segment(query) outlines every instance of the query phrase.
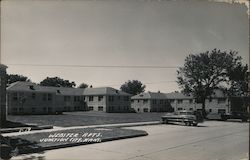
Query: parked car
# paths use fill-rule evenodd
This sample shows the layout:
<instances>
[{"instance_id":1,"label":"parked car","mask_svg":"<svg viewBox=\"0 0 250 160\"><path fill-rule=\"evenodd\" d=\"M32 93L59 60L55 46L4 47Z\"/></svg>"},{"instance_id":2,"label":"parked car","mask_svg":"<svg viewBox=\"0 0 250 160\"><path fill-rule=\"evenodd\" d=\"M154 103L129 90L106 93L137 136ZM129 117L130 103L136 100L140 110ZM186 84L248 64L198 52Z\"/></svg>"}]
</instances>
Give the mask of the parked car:
<instances>
[{"instance_id":1,"label":"parked car","mask_svg":"<svg viewBox=\"0 0 250 160\"><path fill-rule=\"evenodd\" d=\"M229 119L241 119L243 123L244 122L247 122L248 119L250 119L250 117L249 113L245 112L235 111L233 112L221 114L221 118L224 122L225 121Z\"/></svg>"},{"instance_id":2,"label":"parked car","mask_svg":"<svg viewBox=\"0 0 250 160\"><path fill-rule=\"evenodd\" d=\"M203 118L201 113L197 111L193 112L194 111L181 110L173 113L169 113L161 117L163 122L163 123L168 124L170 122L177 122L187 125L192 126L190 125L196 126L199 124L197 123L202 123L204 120L204 118Z\"/></svg>"}]
</instances>

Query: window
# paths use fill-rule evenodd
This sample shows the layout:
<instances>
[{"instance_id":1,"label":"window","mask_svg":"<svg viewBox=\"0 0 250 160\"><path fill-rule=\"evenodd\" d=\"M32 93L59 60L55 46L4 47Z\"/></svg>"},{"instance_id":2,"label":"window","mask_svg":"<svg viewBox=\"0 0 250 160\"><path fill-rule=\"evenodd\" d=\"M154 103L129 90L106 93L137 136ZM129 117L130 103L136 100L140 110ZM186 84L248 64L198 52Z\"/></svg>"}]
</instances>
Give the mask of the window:
<instances>
[{"instance_id":1,"label":"window","mask_svg":"<svg viewBox=\"0 0 250 160\"><path fill-rule=\"evenodd\" d=\"M32 112L34 113L36 110L36 108L32 107Z\"/></svg>"},{"instance_id":2,"label":"window","mask_svg":"<svg viewBox=\"0 0 250 160\"><path fill-rule=\"evenodd\" d=\"M212 102L212 98L210 96L209 98L209 102Z\"/></svg>"},{"instance_id":3,"label":"window","mask_svg":"<svg viewBox=\"0 0 250 160\"><path fill-rule=\"evenodd\" d=\"M74 96L74 102L79 102L80 100L80 96Z\"/></svg>"},{"instance_id":4,"label":"window","mask_svg":"<svg viewBox=\"0 0 250 160\"><path fill-rule=\"evenodd\" d=\"M144 104L148 102L147 98L146 100L145 98L143 101Z\"/></svg>"},{"instance_id":5,"label":"window","mask_svg":"<svg viewBox=\"0 0 250 160\"><path fill-rule=\"evenodd\" d=\"M218 113L221 114L223 114L227 111L224 109L218 109Z\"/></svg>"},{"instance_id":6,"label":"window","mask_svg":"<svg viewBox=\"0 0 250 160\"><path fill-rule=\"evenodd\" d=\"M183 108L179 108L176 110L183 110Z\"/></svg>"},{"instance_id":7,"label":"window","mask_svg":"<svg viewBox=\"0 0 250 160\"><path fill-rule=\"evenodd\" d=\"M49 93L48 96L48 101L51 101L52 99L52 94Z\"/></svg>"},{"instance_id":8,"label":"window","mask_svg":"<svg viewBox=\"0 0 250 160\"><path fill-rule=\"evenodd\" d=\"M209 112L212 112L212 109L209 109Z\"/></svg>"},{"instance_id":9,"label":"window","mask_svg":"<svg viewBox=\"0 0 250 160\"><path fill-rule=\"evenodd\" d=\"M114 96L109 96L109 100L110 102L114 101Z\"/></svg>"},{"instance_id":10,"label":"window","mask_svg":"<svg viewBox=\"0 0 250 160\"><path fill-rule=\"evenodd\" d=\"M45 101L47 100L47 95L48 94L44 93L42 98L44 102Z\"/></svg>"},{"instance_id":11,"label":"window","mask_svg":"<svg viewBox=\"0 0 250 160\"><path fill-rule=\"evenodd\" d=\"M102 101L103 100L103 96L98 96L98 101Z\"/></svg>"},{"instance_id":12,"label":"window","mask_svg":"<svg viewBox=\"0 0 250 160\"><path fill-rule=\"evenodd\" d=\"M45 107L43 107L43 111L46 112L47 110L47 108Z\"/></svg>"},{"instance_id":13,"label":"window","mask_svg":"<svg viewBox=\"0 0 250 160\"><path fill-rule=\"evenodd\" d=\"M74 106L74 110L76 111L81 109L80 108L79 106Z\"/></svg>"},{"instance_id":14,"label":"window","mask_svg":"<svg viewBox=\"0 0 250 160\"><path fill-rule=\"evenodd\" d=\"M15 91L15 93L13 93L13 100L18 100L18 95Z\"/></svg>"},{"instance_id":15,"label":"window","mask_svg":"<svg viewBox=\"0 0 250 160\"><path fill-rule=\"evenodd\" d=\"M189 108L190 111L194 110L192 109L194 108Z\"/></svg>"},{"instance_id":16,"label":"window","mask_svg":"<svg viewBox=\"0 0 250 160\"><path fill-rule=\"evenodd\" d=\"M51 113L52 111L52 107L48 107L48 112Z\"/></svg>"},{"instance_id":17,"label":"window","mask_svg":"<svg viewBox=\"0 0 250 160\"><path fill-rule=\"evenodd\" d=\"M160 100L160 104L163 104L163 100Z\"/></svg>"},{"instance_id":18,"label":"window","mask_svg":"<svg viewBox=\"0 0 250 160\"><path fill-rule=\"evenodd\" d=\"M148 108L144 108L143 110L144 112L148 112Z\"/></svg>"},{"instance_id":19,"label":"window","mask_svg":"<svg viewBox=\"0 0 250 160\"><path fill-rule=\"evenodd\" d=\"M32 93L32 99L36 99L36 93Z\"/></svg>"},{"instance_id":20,"label":"window","mask_svg":"<svg viewBox=\"0 0 250 160\"><path fill-rule=\"evenodd\" d=\"M93 101L93 96L89 96L89 101Z\"/></svg>"},{"instance_id":21,"label":"window","mask_svg":"<svg viewBox=\"0 0 250 160\"><path fill-rule=\"evenodd\" d=\"M183 100L181 99L179 100L177 100L178 105L179 104L183 102Z\"/></svg>"},{"instance_id":22,"label":"window","mask_svg":"<svg viewBox=\"0 0 250 160\"><path fill-rule=\"evenodd\" d=\"M226 101L226 98L218 98L218 104L223 103L227 102Z\"/></svg>"},{"instance_id":23,"label":"window","mask_svg":"<svg viewBox=\"0 0 250 160\"><path fill-rule=\"evenodd\" d=\"M67 102L71 100L71 97L69 96L64 96L64 101Z\"/></svg>"},{"instance_id":24,"label":"window","mask_svg":"<svg viewBox=\"0 0 250 160\"><path fill-rule=\"evenodd\" d=\"M190 99L189 102L190 104L193 103L193 99Z\"/></svg>"},{"instance_id":25,"label":"window","mask_svg":"<svg viewBox=\"0 0 250 160\"><path fill-rule=\"evenodd\" d=\"M138 104L140 101L141 100L137 100Z\"/></svg>"},{"instance_id":26,"label":"window","mask_svg":"<svg viewBox=\"0 0 250 160\"><path fill-rule=\"evenodd\" d=\"M172 99L171 98L170 103L174 103L175 101L176 100Z\"/></svg>"},{"instance_id":27,"label":"window","mask_svg":"<svg viewBox=\"0 0 250 160\"><path fill-rule=\"evenodd\" d=\"M19 112L23 112L24 109L23 108L19 108Z\"/></svg>"},{"instance_id":28,"label":"window","mask_svg":"<svg viewBox=\"0 0 250 160\"><path fill-rule=\"evenodd\" d=\"M13 113L14 112L17 112L17 108L12 108Z\"/></svg>"},{"instance_id":29,"label":"window","mask_svg":"<svg viewBox=\"0 0 250 160\"><path fill-rule=\"evenodd\" d=\"M98 106L98 111L103 111L103 106Z\"/></svg>"},{"instance_id":30,"label":"window","mask_svg":"<svg viewBox=\"0 0 250 160\"><path fill-rule=\"evenodd\" d=\"M93 106L89 106L89 110L92 111L94 110Z\"/></svg>"},{"instance_id":31,"label":"window","mask_svg":"<svg viewBox=\"0 0 250 160\"><path fill-rule=\"evenodd\" d=\"M153 103L153 104L157 104L155 103L157 102L154 98Z\"/></svg>"},{"instance_id":32,"label":"window","mask_svg":"<svg viewBox=\"0 0 250 160\"><path fill-rule=\"evenodd\" d=\"M129 101L129 96L124 96L124 101Z\"/></svg>"},{"instance_id":33,"label":"window","mask_svg":"<svg viewBox=\"0 0 250 160\"><path fill-rule=\"evenodd\" d=\"M132 103L134 103L134 100L131 100Z\"/></svg>"}]
</instances>

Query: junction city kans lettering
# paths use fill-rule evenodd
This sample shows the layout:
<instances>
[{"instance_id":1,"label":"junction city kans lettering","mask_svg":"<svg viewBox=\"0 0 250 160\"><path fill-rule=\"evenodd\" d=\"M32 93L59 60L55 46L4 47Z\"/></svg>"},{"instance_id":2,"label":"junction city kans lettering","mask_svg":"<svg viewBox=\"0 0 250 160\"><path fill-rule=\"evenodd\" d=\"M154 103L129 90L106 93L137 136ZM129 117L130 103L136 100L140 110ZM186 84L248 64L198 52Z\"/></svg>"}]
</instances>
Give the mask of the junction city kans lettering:
<instances>
[{"instance_id":1,"label":"junction city kans lettering","mask_svg":"<svg viewBox=\"0 0 250 160\"><path fill-rule=\"evenodd\" d=\"M92 133L57 133L51 134L46 138L40 139L40 142L65 142L80 143L84 142L89 143L94 143L101 142L101 137L102 137L101 133L94 133L90 132Z\"/></svg>"}]
</instances>

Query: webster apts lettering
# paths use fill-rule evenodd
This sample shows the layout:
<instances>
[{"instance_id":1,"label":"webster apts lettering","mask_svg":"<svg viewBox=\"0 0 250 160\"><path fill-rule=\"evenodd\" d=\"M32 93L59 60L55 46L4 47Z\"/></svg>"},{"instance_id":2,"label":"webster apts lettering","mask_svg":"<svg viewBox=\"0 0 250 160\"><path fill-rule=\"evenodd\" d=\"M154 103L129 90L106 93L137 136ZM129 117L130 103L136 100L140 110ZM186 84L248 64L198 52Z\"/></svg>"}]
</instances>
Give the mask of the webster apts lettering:
<instances>
[{"instance_id":1,"label":"webster apts lettering","mask_svg":"<svg viewBox=\"0 0 250 160\"><path fill-rule=\"evenodd\" d=\"M90 133L84 132L86 133L59 133L49 134L48 137L40 139L40 142L43 143L59 142L70 143L97 143L101 142L102 138L101 140L102 134L100 133Z\"/></svg>"}]
</instances>

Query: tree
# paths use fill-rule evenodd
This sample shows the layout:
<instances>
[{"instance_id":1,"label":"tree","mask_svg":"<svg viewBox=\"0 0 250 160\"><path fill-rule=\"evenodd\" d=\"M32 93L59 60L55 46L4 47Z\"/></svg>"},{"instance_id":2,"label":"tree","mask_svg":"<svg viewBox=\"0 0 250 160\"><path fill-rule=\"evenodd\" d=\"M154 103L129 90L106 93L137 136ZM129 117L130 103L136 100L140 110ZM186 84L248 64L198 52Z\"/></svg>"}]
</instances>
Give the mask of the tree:
<instances>
[{"instance_id":1,"label":"tree","mask_svg":"<svg viewBox=\"0 0 250 160\"><path fill-rule=\"evenodd\" d=\"M130 81L130 80L126 82L120 87L121 90L130 94L135 95L141 93L145 91L146 86L142 84L143 83L137 80L134 80Z\"/></svg>"},{"instance_id":2,"label":"tree","mask_svg":"<svg viewBox=\"0 0 250 160\"><path fill-rule=\"evenodd\" d=\"M239 72L238 68L239 66L242 70L241 57L236 55L239 53L232 51L228 52L230 53L219 51L221 50L214 49L214 50L194 55L195 54L190 54L187 58L186 56L184 67L180 67L177 71L177 83L181 88L183 93L187 95L191 94L195 97L197 102L202 104L202 111L205 116L205 99L212 96L215 89L221 89L225 90L231 87L229 84L236 74Z\"/></svg>"},{"instance_id":3,"label":"tree","mask_svg":"<svg viewBox=\"0 0 250 160\"><path fill-rule=\"evenodd\" d=\"M29 80L28 77L22 75L16 74L7 74L7 86L8 86L13 83L19 81L30 82L30 78Z\"/></svg>"},{"instance_id":4,"label":"tree","mask_svg":"<svg viewBox=\"0 0 250 160\"><path fill-rule=\"evenodd\" d=\"M243 65L240 63L239 63L234 66L234 67L229 69L228 72L229 78L228 85L230 86L228 90L227 89L227 94L230 96L238 96L247 97L248 95L248 79L247 74L248 76L247 70L248 72L248 67L247 65Z\"/></svg>"},{"instance_id":5,"label":"tree","mask_svg":"<svg viewBox=\"0 0 250 160\"><path fill-rule=\"evenodd\" d=\"M77 87L80 88L87 88L88 86L88 84L82 83Z\"/></svg>"},{"instance_id":6,"label":"tree","mask_svg":"<svg viewBox=\"0 0 250 160\"><path fill-rule=\"evenodd\" d=\"M39 85L43 86L47 86L62 87L69 87L74 88L72 87L76 86L75 82L72 81L71 83L69 80L65 80L61 78L57 77L48 77L39 83L41 84Z\"/></svg>"}]
</instances>

